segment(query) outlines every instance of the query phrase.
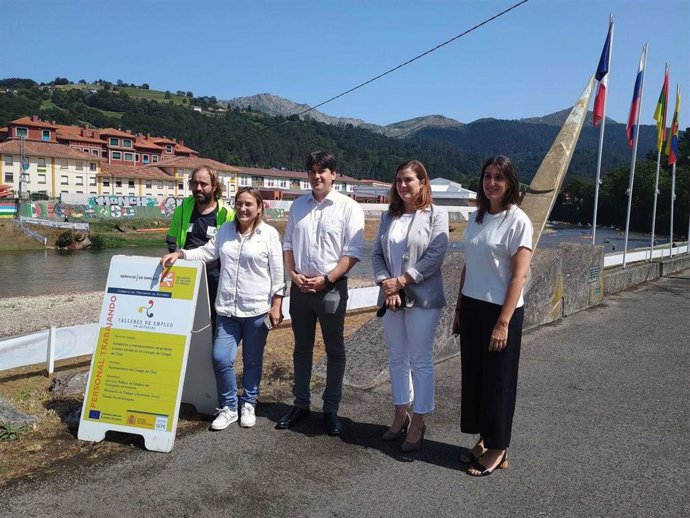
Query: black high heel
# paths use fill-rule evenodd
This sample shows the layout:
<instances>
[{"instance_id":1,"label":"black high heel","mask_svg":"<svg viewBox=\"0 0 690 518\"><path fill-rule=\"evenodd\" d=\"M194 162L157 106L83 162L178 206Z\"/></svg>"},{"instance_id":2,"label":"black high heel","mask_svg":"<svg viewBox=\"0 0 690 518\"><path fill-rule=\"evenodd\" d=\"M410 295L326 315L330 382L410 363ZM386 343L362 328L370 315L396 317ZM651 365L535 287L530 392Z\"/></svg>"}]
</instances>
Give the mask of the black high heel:
<instances>
[{"instance_id":1,"label":"black high heel","mask_svg":"<svg viewBox=\"0 0 690 518\"><path fill-rule=\"evenodd\" d=\"M422 446L426 429L426 425L424 423L420 437L417 441L413 443L406 440L401 444L400 449L403 452L411 452L419 450Z\"/></svg>"},{"instance_id":2,"label":"black high heel","mask_svg":"<svg viewBox=\"0 0 690 518\"><path fill-rule=\"evenodd\" d=\"M397 440L406 434L408 427L411 421L410 415L406 413L405 421L400 431L398 432L392 432L388 429L382 436L382 441L393 441Z\"/></svg>"}]
</instances>

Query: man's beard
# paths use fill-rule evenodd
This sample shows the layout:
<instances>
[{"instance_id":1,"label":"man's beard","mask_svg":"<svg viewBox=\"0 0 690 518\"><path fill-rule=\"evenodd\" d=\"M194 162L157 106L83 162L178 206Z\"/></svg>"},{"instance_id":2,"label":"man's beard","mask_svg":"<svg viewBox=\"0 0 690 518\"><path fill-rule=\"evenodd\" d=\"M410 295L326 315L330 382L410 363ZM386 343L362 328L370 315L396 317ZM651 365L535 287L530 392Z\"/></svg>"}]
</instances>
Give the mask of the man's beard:
<instances>
[{"instance_id":1,"label":"man's beard","mask_svg":"<svg viewBox=\"0 0 690 518\"><path fill-rule=\"evenodd\" d=\"M194 195L197 202L203 205L208 205L211 201L212 197L212 193L206 193L202 192Z\"/></svg>"}]
</instances>

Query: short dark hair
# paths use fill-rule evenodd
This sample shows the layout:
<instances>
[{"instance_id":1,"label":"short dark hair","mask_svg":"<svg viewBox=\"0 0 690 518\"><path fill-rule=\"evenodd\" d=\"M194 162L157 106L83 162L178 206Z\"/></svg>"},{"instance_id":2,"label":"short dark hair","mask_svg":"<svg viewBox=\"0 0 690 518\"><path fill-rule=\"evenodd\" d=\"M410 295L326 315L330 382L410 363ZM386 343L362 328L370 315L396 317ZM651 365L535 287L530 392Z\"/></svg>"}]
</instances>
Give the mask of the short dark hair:
<instances>
[{"instance_id":1,"label":"short dark hair","mask_svg":"<svg viewBox=\"0 0 690 518\"><path fill-rule=\"evenodd\" d=\"M507 189L502 201L502 205L504 209L509 207L510 205L517 204L519 200L520 191L517 170L511 159L503 155L497 155L487 159L484 163L482 167L479 183L479 188L477 194L478 208L475 220L481 224L485 214L490 208L490 202L483 189L483 179L487 168L491 166L495 166L501 171L507 182Z\"/></svg>"},{"instance_id":2,"label":"short dark hair","mask_svg":"<svg viewBox=\"0 0 690 518\"><path fill-rule=\"evenodd\" d=\"M217 173L215 170L208 166L203 165L198 167L193 170L189 177L189 184L191 190L191 183L196 173L205 170L209 175L213 189L213 195L215 200L221 199L223 190L223 186Z\"/></svg>"},{"instance_id":3,"label":"short dark hair","mask_svg":"<svg viewBox=\"0 0 690 518\"><path fill-rule=\"evenodd\" d=\"M308 154L306 161L306 168L308 172L311 172L316 165L320 169L328 169L332 172L336 172L338 167L336 158L333 154L327 151L316 151Z\"/></svg>"}]
</instances>

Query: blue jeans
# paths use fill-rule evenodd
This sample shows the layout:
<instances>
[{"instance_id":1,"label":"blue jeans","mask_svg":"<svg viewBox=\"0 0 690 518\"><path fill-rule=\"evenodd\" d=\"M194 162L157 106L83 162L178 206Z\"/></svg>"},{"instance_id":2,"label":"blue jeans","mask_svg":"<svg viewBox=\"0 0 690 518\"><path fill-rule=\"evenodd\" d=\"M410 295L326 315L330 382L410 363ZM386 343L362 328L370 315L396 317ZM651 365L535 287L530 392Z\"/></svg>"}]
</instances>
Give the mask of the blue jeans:
<instances>
[{"instance_id":1,"label":"blue jeans","mask_svg":"<svg viewBox=\"0 0 690 518\"><path fill-rule=\"evenodd\" d=\"M227 406L232 410L238 410L237 381L234 366L239 342L242 341L243 353L243 393L241 401L256 405L262 373L263 361L263 356L268 330L263 323L266 314L243 318L218 315L212 353L218 396L219 408Z\"/></svg>"}]
</instances>

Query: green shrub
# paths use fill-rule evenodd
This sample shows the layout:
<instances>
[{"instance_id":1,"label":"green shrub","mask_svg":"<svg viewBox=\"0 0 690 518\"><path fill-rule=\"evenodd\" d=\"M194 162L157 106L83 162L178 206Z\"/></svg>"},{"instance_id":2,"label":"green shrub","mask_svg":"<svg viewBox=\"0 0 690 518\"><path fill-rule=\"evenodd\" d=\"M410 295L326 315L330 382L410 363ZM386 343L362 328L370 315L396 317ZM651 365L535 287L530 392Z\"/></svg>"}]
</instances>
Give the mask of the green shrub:
<instances>
[{"instance_id":1,"label":"green shrub","mask_svg":"<svg viewBox=\"0 0 690 518\"><path fill-rule=\"evenodd\" d=\"M108 236L101 234L96 233L91 235L91 249L108 249L121 247L126 246L127 242L124 239L112 236Z\"/></svg>"},{"instance_id":2,"label":"green shrub","mask_svg":"<svg viewBox=\"0 0 690 518\"><path fill-rule=\"evenodd\" d=\"M0 422L0 442L7 441L18 440L21 434L25 433L27 429L26 424L17 425L10 422L6 422L2 421L4 422Z\"/></svg>"}]
</instances>

